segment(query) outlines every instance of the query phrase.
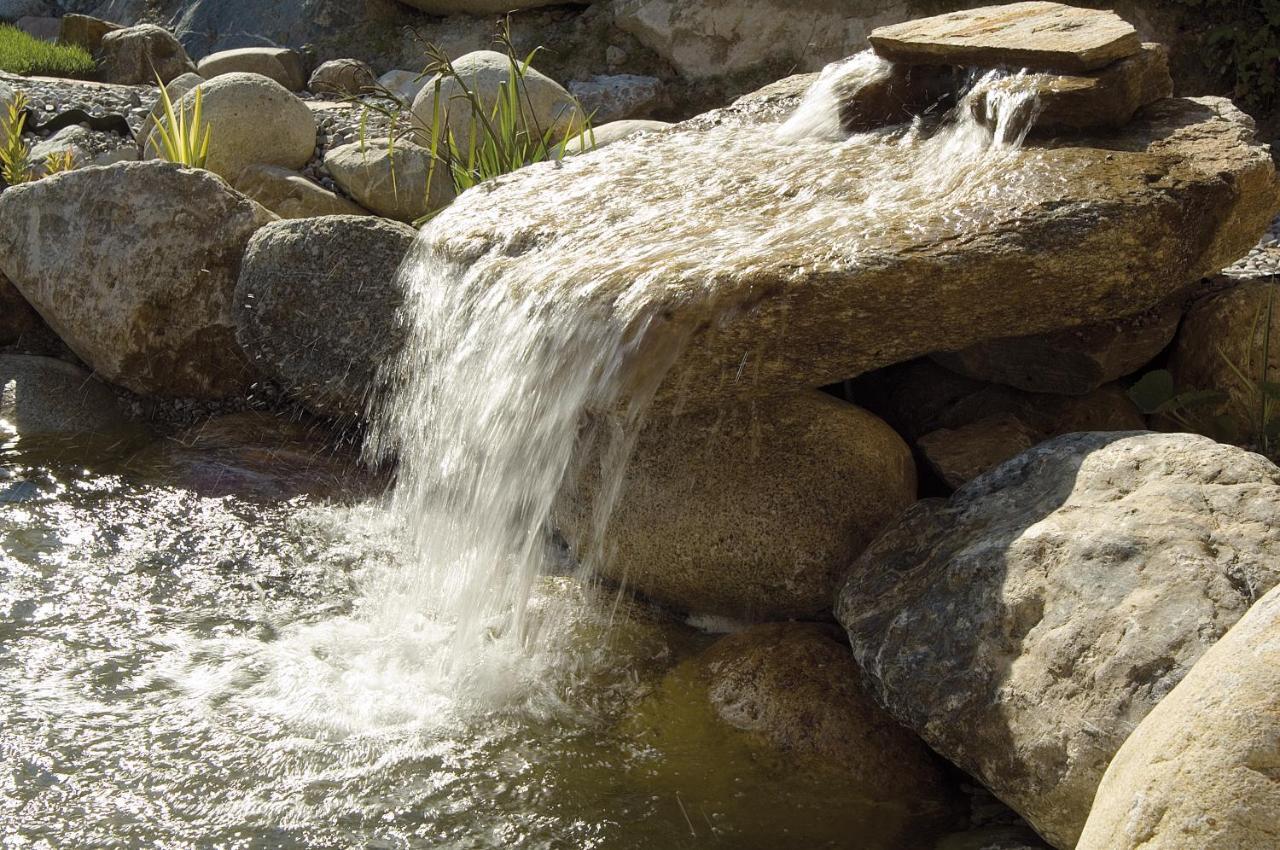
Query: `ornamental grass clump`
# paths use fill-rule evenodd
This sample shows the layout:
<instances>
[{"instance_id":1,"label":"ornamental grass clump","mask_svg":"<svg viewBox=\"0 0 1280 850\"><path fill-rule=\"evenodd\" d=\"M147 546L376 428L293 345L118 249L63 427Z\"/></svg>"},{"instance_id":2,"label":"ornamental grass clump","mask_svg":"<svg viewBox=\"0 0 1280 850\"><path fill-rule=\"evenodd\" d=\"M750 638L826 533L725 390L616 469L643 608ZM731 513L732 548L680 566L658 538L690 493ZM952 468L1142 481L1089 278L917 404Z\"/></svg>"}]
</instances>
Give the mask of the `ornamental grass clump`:
<instances>
[{"instance_id":1,"label":"ornamental grass clump","mask_svg":"<svg viewBox=\"0 0 1280 850\"><path fill-rule=\"evenodd\" d=\"M176 109L167 88L157 74L163 113L154 130L154 137L157 141L151 143L162 159L188 167L204 168L207 160L212 138L212 129L203 119L203 94L198 86L194 91L193 104L189 115L187 109Z\"/></svg>"},{"instance_id":2,"label":"ornamental grass clump","mask_svg":"<svg viewBox=\"0 0 1280 850\"><path fill-rule=\"evenodd\" d=\"M18 91L0 116L0 179L10 186L28 182L32 176L31 149L22 137L26 122L28 101L26 95Z\"/></svg>"},{"instance_id":3,"label":"ornamental grass clump","mask_svg":"<svg viewBox=\"0 0 1280 850\"><path fill-rule=\"evenodd\" d=\"M91 78L95 72L96 65L91 55L83 47L46 41L34 37L12 25L0 24L0 71L23 75L35 75L72 78Z\"/></svg>"}]
</instances>

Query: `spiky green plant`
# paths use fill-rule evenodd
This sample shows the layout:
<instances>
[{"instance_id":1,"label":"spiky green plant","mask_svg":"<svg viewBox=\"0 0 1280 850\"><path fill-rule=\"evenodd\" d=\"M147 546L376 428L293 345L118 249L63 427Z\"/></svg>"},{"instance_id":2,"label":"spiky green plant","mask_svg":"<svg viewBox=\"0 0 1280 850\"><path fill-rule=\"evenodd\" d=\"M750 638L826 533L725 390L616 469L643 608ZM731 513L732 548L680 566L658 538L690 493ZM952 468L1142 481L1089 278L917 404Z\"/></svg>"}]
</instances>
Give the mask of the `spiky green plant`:
<instances>
[{"instance_id":1,"label":"spiky green plant","mask_svg":"<svg viewBox=\"0 0 1280 850\"><path fill-rule=\"evenodd\" d=\"M30 181L33 176L30 148L22 137L26 122L28 101L25 93L17 92L0 117L0 176L7 185L16 185Z\"/></svg>"},{"instance_id":2,"label":"spiky green plant","mask_svg":"<svg viewBox=\"0 0 1280 850\"><path fill-rule=\"evenodd\" d=\"M152 142L160 158L188 167L204 169L212 140L212 128L203 121L202 103L203 93L197 86L190 115L186 109L177 109L166 86L157 74L163 111L153 133L153 139L158 139L158 143Z\"/></svg>"},{"instance_id":3,"label":"spiky green plant","mask_svg":"<svg viewBox=\"0 0 1280 850\"><path fill-rule=\"evenodd\" d=\"M49 176L74 170L78 166L74 151L70 148L48 154L44 164L44 176Z\"/></svg>"}]
</instances>

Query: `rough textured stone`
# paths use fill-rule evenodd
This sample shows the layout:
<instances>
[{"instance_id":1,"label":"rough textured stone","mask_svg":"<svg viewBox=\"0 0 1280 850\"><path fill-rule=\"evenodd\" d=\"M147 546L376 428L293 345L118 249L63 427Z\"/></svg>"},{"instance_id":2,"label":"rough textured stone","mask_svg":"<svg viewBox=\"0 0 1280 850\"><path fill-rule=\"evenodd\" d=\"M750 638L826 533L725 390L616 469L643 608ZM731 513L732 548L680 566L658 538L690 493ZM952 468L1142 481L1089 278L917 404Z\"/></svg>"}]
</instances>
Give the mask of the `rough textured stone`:
<instances>
[{"instance_id":1,"label":"rough textured stone","mask_svg":"<svg viewBox=\"0 0 1280 850\"><path fill-rule=\"evenodd\" d=\"M114 391L82 369L62 360L26 355L0 354L0 443L13 438L78 434L107 434L127 427L127 421L120 411Z\"/></svg>"},{"instance_id":2,"label":"rough textured stone","mask_svg":"<svg viewBox=\"0 0 1280 850\"><path fill-rule=\"evenodd\" d=\"M1277 846L1280 836L1280 588L1262 597L1195 665L1179 685L1159 703L1121 747L1104 776L1077 850L1180 850L1193 847L1220 850L1255 850Z\"/></svg>"},{"instance_id":3,"label":"rough textured stone","mask_svg":"<svg viewBox=\"0 0 1280 850\"><path fill-rule=\"evenodd\" d=\"M399 138L393 145L390 139L383 138L345 145L331 150L325 155L324 164L338 186L365 208L381 216L408 223L416 221L431 211L447 205L454 195L453 185L445 168L438 166L433 171L430 150Z\"/></svg>"},{"instance_id":4,"label":"rough textured stone","mask_svg":"<svg viewBox=\"0 0 1280 850\"><path fill-rule=\"evenodd\" d=\"M1139 52L1141 43L1135 28L1114 13L1034 0L960 11L879 28L868 37L876 52L893 61L908 64L942 64L991 68L1005 66L1064 72L1089 72Z\"/></svg>"},{"instance_id":5,"label":"rough textured stone","mask_svg":"<svg viewBox=\"0 0 1280 850\"><path fill-rule=\"evenodd\" d=\"M1145 44L1137 54L1115 62L1096 72L1076 75L1061 75L1038 73L999 79L980 88L984 98L976 103L981 110L991 95L1032 89L1036 92L1039 110L1034 118L1034 131L1043 133L1097 129L1119 129L1126 125L1141 107L1172 95L1173 84L1169 69L1167 48L1157 44Z\"/></svg>"},{"instance_id":6,"label":"rough textured stone","mask_svg":"<svg viewBox=\"0 0 1280 850\"><path fill-rule=\"evenodd\" d=\"M155 25L144 24L108 32L102 37L99 61L100 76L106 82L127 85L154 85L157 75L165 84L185 73L196 71L195 66L178 40L168 31Z\"/></svg>"},{"instance_id":7,"label":"rough textured stone","mask_svg":"<svg viewBox=\"0 0 1280 850\"><path fill-rule=\"evenodd\" d=\"M853 564L837 599L836 615L849 634L856 657L877 699L939 752L973 775L1060 849L1075 846L1104 770L1126 737L1260 594L1280 582L1280 470L1259 456L1196 435L1072 434L1040 445L963 487L948 501L918 502Z\"/></svg>"},{"instance_id":8,"label":"rough textured stone","mask_svg":"<svg viewBox=\"0 0 1280 850\"><path fill-rule=\"evenodd\" d=\"M411 104L422 90L430 83L433 78L425 75L420 71L390 70L377 79L377 85L395 95L406 104Z\"/></svg>"},{"instance_id":9,"label":"rough textured stone","mask_svg":"<svg viewBox=\"0 0 1280 850\"><path fill-rule=\"evenodd\" d=\"M589 116L594 124L600 125L628 119L648 119L659 104L663 84L658 78L628 74L619 75L595 76L585 81L571 81L566 88L578 101L584 113Z\"/></svg>"},{"instance_id":10,"label":"rough textured stone","mask_svg":"<svg viewBox=\"0 0 1280 850\"><path fill-rule=\"evenodd\" d=\"M1181 293L1187 285L1247 252L1280 209L1280 187L1267 149L1253 140L1252 121L1222 99L1171 99L1152 105L1123 134L1031 146L990 158L985 148L961 167L953 150L885 142L786 144L750 110L722 110L634 144L521 170L462 195L449 208L449 229L435 232L431 249L444 260L498 262L513 279L540 269L542 282L589 272L599 281L591 296L612 311L620 300L640 315L661 315L668 326L690 329L689 343L658 395L660 403L712 406L728 397L762 396L831 383L925 353L958 349L990 339L1052 331L1145 311ZM608 232L627 239L628 251L620 258L614 240L581 221L607 222ZM869 196L868 176L900 174ZM939 195L939 172L964 176ZM659 361L662 354L640 346L637 362ZM655 334L645 340L665 347L667 335ZM762 157L777 166L761 171Z\"/></svg>"},{"instance_id":11,"label":"rough textured stone","mask_svg":"<svg viewBox=\"0 0 1280 850\"><path fill-rule=\"evenodd\" d=\"M941 429L928 433L918 440L917 447L930 466L950 488L957 488L981 474L1018 455L1040 441L1040 435L1015 416L1006 414L987 418L953 429Z\"/></svg>"},{"instance_id":12,"label":"rough textured stone","mask_svg":"<svg viewBox=\"0 0 1280 850\"><path fill-rule=\"evenodd\" d=\"M252 377L234 336L231 299L248 237L274 216L206 171L183 169L161 161L77 170L6 190L0 197L0 268L70 348L102 377L142 394L214 398L236 394Z\"/></svg>"},{"instance_id":13,"label":"rough textured stone","mask_svg":"<svg viewBox=\"0 0 1280 850\"><path fill-rule=\"evenodd\" d=\"M300 170L315 154L317 131L315 118L307 105L273 80L261 75L249 73L228 73L202 83L182 97L174 109L193 110L196 91L202 92L204 118L212 129L212 140L205 168L229 180L233 179L248 165L262 164Z\"/></svg>"},{"instance_id":14,"label":"rough textured stone","mask_svg":"<svg viewBox=\"0 0 1280 850\"><path fill-rule=\"evenodd\" d=\"M1217 431L1214 435L1231 442L1256 444L1262 435L1263 426L1260 415L1264 398L1262 394L1264 383L1280 384L1280 284L1270 277L1246 281L1233 288L1197 302L1186 315L1169 364L1179 391L1214 390L1226 394L1222 404L1196 410L1196 416Z\"/></svg>"},{"instance_id":15,"label":"rough textured stone","mask_svg":"<svg viewBox=\"0 0 1280 850\"><path fill-rule=\"evenodd\" d=\"M308 84L308 89L316 93L335 94L353 96L371 92L377 84L377 76L369 65L358 60L350 59L337 59L322 63L312 74Z\"/></svg>"},{"instance_id":16,"label":"rough textured stone","mask_svg":"<svg viewBox=\"0 0 1280 850\"><path fill-rule=\"evenodd\" d=\"M444 117L444 131L452 135L461 150L467 150L470 140L472 113L470 102L462 96L462 82L488 111L493 109L510 78L510 60L505 54L485 50L469 53L455 60L453 65L459 79L447 78L442 81L438 93L434 85L424 88L414 100L412 111L418 128L431 128L436 112L437 95L440 103L439 111ZM524 75L521 90L521 123L526 130L540 136L551 130L552 141L557 141L581 131L585 120L572 96L556 82L530 67ZM430 138L426 131L417 129L418 141L425 144Z\"/></svg>"},{"instance_id":17,"label":"rough textured stone","mask_svg":"<svg viewBox=\"0 0 1280 850\"><path fill-rule=\"evenodd\" d=\"M60 36L60 22L58 18L47 16L25 16L17 20L16 27L21 31L39 40L53 42Z\"/></svg>"},{"instance_id":18,"label":"rough textured stone","mask_svg":"<svg viewBox=\"0 0 1280 850\"><path fill-rule=\"evenodd\" d=\"M216 52L205 57L198 63L196 70L206 80L233 73L251 73L267 77L290 91L300 91L306 88L307 80L301 55L296 51L287 48L269 47L247 47Z\"/></svg>"},{"instance_id":19,"label":"rough textured stone","mask_svg":"<svg viewBox=\"0 0 1280 850\"><path fill-rule=\"evenodd\" d=\"M808 392L760 407L742 407L695 416L657 417L640 435L603 542L610 555L600 567L606 577L680 610L759 620L807 616L828 612L839 571L915 498L916 472L906 445L887 425L865 411L821 393ZM559 511L562 530L580 557L592 554L592 515L599 487L599 463L587 463L579 485Z\"/></svg>"},{"instance_id":20,"label":"rough textured stone","mask_svg":"<svg viewBox=\"0 0 1280 850\"><path fill-rule=\"evenodd\" d=\"M18 290L0 272L0 346L18 343L26 335L37 331L43 326L43 321Z\"/></svg>"},{"instance_id":21,"label":"rough textured stone","mask_svg":"<svg viewBox=\"0 0 1280 850\"><path fill-rule=\"evenodd\" d=\"M67 44L80 46L92 54L97 54L102 46L102 40L109 33L123 28L119 25L86 15L70 13L61 17L59 40Z\"/></svg>"},{"instance_id":22,"label":"rough textured stone","mask_svg":"<svg viewBox=\"0 0 1280 850\"><path fill-rule=\"evenodd\" d=\"M411 227L372 217L334 216L276 222L261 229L250 242L236 291L235 316L237 339L258 368L318 413L331 416L362 416L367 394L372 389L378 367L394 358L402 338L396 314L403 297L396 284L396 271L417 235Z\"/></svg>"},{"instance_id":23,"label":"rough textured stone","mask_svg":"<svg viewBox=\"0 0 1280 850\"><path fill-rule=\"evenodd\" d=\"M1155 309L1131 317L1034 336L991 340L956 352L935 354L934 359L948 368L974 379L1003 384L1030 392L1081 395L1089 393L1106 383L1136 372L1158 355L1172 341L1182 315L1181 301L1172 301Z\"/></svg>"},{"instance_id":24,"label":"rough textured stone","mask_svg":"<svg viewBox=\"0 0 1280 850\"><path fill-rule=\"evenodd\" d=\"M369 215L368 211L309 180L298 172L269 165L251 165L243 169L236 177L232 184L236 189L259 203L283 219L307 218L330 215Z\"/></svg>"}]
</instances>

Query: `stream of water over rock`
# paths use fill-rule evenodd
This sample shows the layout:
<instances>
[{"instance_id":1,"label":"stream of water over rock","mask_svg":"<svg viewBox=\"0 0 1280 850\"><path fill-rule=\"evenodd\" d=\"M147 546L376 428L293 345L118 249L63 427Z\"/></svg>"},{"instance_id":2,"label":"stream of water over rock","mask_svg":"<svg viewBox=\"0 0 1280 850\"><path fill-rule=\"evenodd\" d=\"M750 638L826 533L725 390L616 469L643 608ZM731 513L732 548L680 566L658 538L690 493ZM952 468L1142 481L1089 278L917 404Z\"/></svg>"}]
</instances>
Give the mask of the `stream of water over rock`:
<instances>
[{"instance_id":1,"label":"stream of water over rock","mask_svg":"<svg viewBox=\"0 0 1280 850\"><path fill-rule=\"evenodd\" d=\"M637 424L680 349L683 333L650 309L649 288L704 272L723 251L769 251L822 216L842 218L850 250L869 226L924 199L964 207L1009 190L1000 158L1022 139L1000 109L994 127L982 126L963 104L941 129L905 128L846 139L831 124L837 82L879 70L862 56L829 71L789 123L689 135L689 155L711 181L721 158L751 155L776 166L767 202L795 208L795 232L710 231L664 202L644 214L690 233L681 245L643 240L643 226L586 213L570 237L530 234L513 225L512 240L544 239L533 251L504 245L460 259L441 247L452 235L447 211L425 229L405 269L410 343L373 408L369 455L399 462L387 503L348 506L201 497L140 468L115 448L50 446L19 440L4 448L0 495L0 799L1 847L327 848L332 847L726 847L835 846L854 830L869 848L901 846L906 815L865 811L842 796L839 772L797 775L783 760L716 724L703 699L659 699L655 686L666 669L707 641L590 585L591 558L570 570L550 528L554 502L587 442L603 444L607 480L597 513L607 518ZM833 178L822 165L850 145L864 148L864 202L856 209L812 211L809 185ZM654 333L668 336L664 357L636 360L636 341Z\"/></svg>"}]
</instances>

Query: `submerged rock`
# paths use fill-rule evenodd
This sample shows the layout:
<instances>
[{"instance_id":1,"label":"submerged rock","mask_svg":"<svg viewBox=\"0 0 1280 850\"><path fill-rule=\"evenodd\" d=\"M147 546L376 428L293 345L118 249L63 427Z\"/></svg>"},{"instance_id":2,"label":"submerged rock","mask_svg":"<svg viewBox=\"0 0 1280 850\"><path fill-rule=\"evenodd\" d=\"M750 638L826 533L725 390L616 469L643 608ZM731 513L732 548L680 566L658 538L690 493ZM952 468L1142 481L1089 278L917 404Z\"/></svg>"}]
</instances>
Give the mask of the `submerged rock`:
<instances>
[{"instance_id":1,"label":"submerged rock","mask_svg":"<svg viewBox=\"0 0 1280 850\"><path fill-rule=\"evenodd\" d=\"M698 415L657 418L640 434L603 542L608 554L600 568L606 577L679 610L755 620L821 615L829 610L839 571L916 497L916 474L908 448L886 424L865 411L821 393L808 392L761 407L748 406ZM561 528L580 558L593 556L593 513L600 490L600 464L587 463L581 483L560 511Z\"/></svg>"},{"instance_id":2,"label":"submerged rock","mask_svg":"<svg viewBox=\"0 0 1280 850\"><path fill-rule=\"evenodd\" d=\"M1225 100L1169 99L1149 107L1119 135L1017 148L1001 146L965 125L929 138L864 137L857 143L778 140L775 125L756 123L767 109L749 104L705 116L666 132L612 145L606 150L521 170L460 196L430 232L432 251L446 260L473 265L482 258L503 274L473 277L517 289L594 283L585 298L618 323L659 322L689 331L689 342L659 395L660 402L709 407L729 397L772 395L827 384L923 354L1107 320L1148 310L1249 250L1280 208L1280 191L1268 150L1254 140L1252 122ZM636 363L659 361L670 335L654 333L635 348Z\"/></svg>"},{"instance_id":3,"label":"submerged rock","mask_svg":"<svg viewBox=\"0 0 1280 850\"><path fill-rule=\"evenodd\" d=\"M235 394L248 385L253 375L234 337L231 299L249 236L274 216L207 171L184 169L166 162L152 161L77 170L6 190L0 197L0 269L70 348L100 376L139 393L183 397L220 398Z\"/></svg>"},{"instance_id":4,"label":"submerged rock","mask_svg":"<svg viewBox=\"0 0 1280 850\"><path fill-rule=\"evenodd\" d=\"M1120 748L1103 778L1077 850L1180 850L1193 847L1220 850L1259 850L1276 846L1280 815L1280 663L1280 589L1274 589L1260 599L1238 623L1200 659L1177 687L1157 705Z\"/></svg>"},{"instance_id":5,"label":"submerged rock","mask_svg":"<svg viewBox=\"0 0 1280 850\"><path fill-rule=\"evenodd\" d=\"M395 280L398 267L413 244L417 232L405 225L369 216L332 216L274 222L258 231L249 243L235 295L236 337L257 368L277 381L315 412L332 416L361 416L379 366L394 359L404 337L396 315L404 297Z\"/></svg>"},{"instance_id":6,"label":"submerged rock","mask_svg":"<svg viewBox=\"0 0 1280 850\"><path fill-rule=\"evenodd\" d=\"M852 565L835 606L870 688L893 715L920 734L935 750L974 775L1060 849L1075 846L1106 766L1130 732L1177 685L1205 651L1243 615L1253 600L1280 581L1280 470L1259 456L1194 435L1073 434L1042 444L963 487L950 499L918 502Z\"/></svg>"},{"instance_id":7,"label":"submerged rock","mask_svg":"<svg viewBox=\"0 0 1280 850\"><path fill-rule=\"evenodd\" d=\"M0 441L14 437L25 438L46 436L89 435L109 434L126 428L129 424L120 409L114 392L83 369L61 360L38 356L0 354Z\"/></svg>"}]
</instances>

